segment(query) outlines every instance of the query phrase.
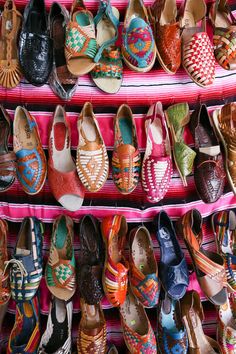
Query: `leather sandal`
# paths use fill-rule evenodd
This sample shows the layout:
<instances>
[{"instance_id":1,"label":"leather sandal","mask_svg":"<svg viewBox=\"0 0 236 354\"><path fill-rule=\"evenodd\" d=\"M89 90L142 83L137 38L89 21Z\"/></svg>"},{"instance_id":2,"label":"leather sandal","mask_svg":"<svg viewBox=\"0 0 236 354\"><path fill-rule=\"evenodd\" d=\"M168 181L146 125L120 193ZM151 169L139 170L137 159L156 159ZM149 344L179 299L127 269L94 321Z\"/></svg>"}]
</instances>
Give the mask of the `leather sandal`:
<instances>
[{"instance_id":1,"label":"leather sandal","mask_svg":"<svg viewBox=\"0 0 236 354\"><path fill-rule=\"evenodd\" d=\"M223 305L227 301L226 276L224 265L224 259L217 253L205 250L202 246L203 239L202 228L202 218L200 213L197 209L193 209L184 214L178 221L176 226L179 233L182 235L192 260L193 266L200 286L206 297L216 306Z\"/></svg>"},{"instance_id":2,"label":"leather sandal","mask_svg":"<svg viewBox=\"0 0 236 354\"><path fill-rule=\"evenodd\" d=\"M204 318L204 314L203 309L199 295L196 291L191 291L186 293L186 295L181 299L180 303L182 315L182 320L184 324L187 331L189 344L188 351L189 354L209 354L222 353L219 345L216 341L209 337L204 334L202 326L202 322Z\"/></svg>"},{"instance_id":3,"label":"leather sandal","mask_svg":"<svg viewBox=\"0 0 236 354\"><path fill-rule=\"evenodd\" d=\"M18 48L17 44L18 36L22 21L22 16L20 12L16 8L15 4L13 0L7 0L4 5L4 9L1 15L1 28L0 51L0 85L6 88L12 88L16 87L19 83L22 76L21 68L19 63L18 56Z\"/></svg>"}]
</instances>

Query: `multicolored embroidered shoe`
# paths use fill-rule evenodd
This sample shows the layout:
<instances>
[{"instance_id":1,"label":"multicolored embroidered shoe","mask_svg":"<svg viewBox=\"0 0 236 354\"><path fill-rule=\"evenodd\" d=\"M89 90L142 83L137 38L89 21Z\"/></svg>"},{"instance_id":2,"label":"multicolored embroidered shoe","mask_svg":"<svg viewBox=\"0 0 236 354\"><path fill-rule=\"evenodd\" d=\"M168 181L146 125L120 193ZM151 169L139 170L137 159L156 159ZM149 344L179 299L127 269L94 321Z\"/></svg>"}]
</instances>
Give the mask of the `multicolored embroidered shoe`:
<instances>
[{"instance_id":1,"label":"multicolored embroidered shoe","mask_svg":"<svg viewBox=\"0 0 236 354\"><path fill-rule=\"evenodd\" d=\"M38 294L36 294L32 300L18 303L17 301L16 306L15 323L10 335L7 350L7 354L14 354L18 353L25 354L36 354L40 340L40 322L39 324L40 316L40 307L39 303Z\"/></svg>"},{"instance_id":2,"label":"multicolored embroidered shoe","mask_svg":"<svg viewBox=\"0 0 236 354\"><path fill-rule=\"evenodd\" d=\"M74 295L76 288L76 275L75 268L76 264L73 246L73 240L74 236L73 227L73 220L68 216L64 215L60 215L54 220L50 249L50 253L46 267L45 272L46 283L48 288L53 295L59 299L67 301Z\"/></svg>"},{"instance_id":3,"label":"multicolored embroidered shoe","mask_svg":"<svg viewBox=\"0 0 236 354\"><path fill-rule=\"evenodd\" d=\"M71 354L72 338L71 334L72 324L72 317L73 305L71 300L67 302L53 297L49 309L49 313L46 330L42 336L38 351L38 354L49 354L53 353L56 354Z\"/></svg>"},{"instance_id":4,"label":"multicolored embroidered shoe","mask_svg":"<svg viewBox=\"0 0 236 354\"><path fill-rule=\"evenodd\" d=\"M9 273L5 271L5 264L8 260L7 241L8 225L6 221L2 219L0 219L0 306L2 306L7 303L10 297L10 290Z\"/></svg>"},{"instance_id":5,"label":"multicolored embroidered shoe","mask_svg":"<svg viewBox=\"0 0 236 354\"><path fill-rule=\"evenodd\" d=\"M46 178L47 168L46 158L42 147L38 127L34 117L23 107L18 106L15 111L15 114L13 126L13 146L17 161L17 177L24 191L28 194L33 195L39 193L43 186Z\"/></svg>"},{"instance_id":6,"label":"multicolored embroidered shoe","mask_svg":"<svg viewBox=\"0 0 236 354\"><path fill-rule=\"evenodd\" d=\"M217 247L217 251L224 259L224 265L226 273L227 278L228 286L232 292L236 291L236 216L234 210L224 210L226 211L221 211L212 215L212 226L214 233Z\"/></svg>"},{"instance_id":7,"label":"multicolored embroidered shoe","mask_svg":"<svg viewBox=\"0 0 236 354\"><path fill-rule=\"evenodd\" d=\"M124 256L124 248L126 239L127 229L128 229L126 220L124 216L120 215L115 215L106 217L102 221L101 226L101 230L104 242L106 246L106 257L104 266L103 271L103 288L106 296L111 305L115 307L120 306L125 300L127 290L128 278L128 264Z\"/></svg>"},{"instance_id":8,"label":"multicolored embroidered shoe","mask_svg":"<svg viewBox=\"0 0 236 354\"><path fill-rule=\"evenodd\" d=\"M138 149L137 134L132 112L128 105L123 104L119 108L115 117L114 122L114 127L115 135L114 139L115 143L112 158L112 174L114 182L119 191L123 194L128 194L132 192L136 187L138 183L139 179L141 164L141 157Z\"/></svg>"},{"instance_id":9,"label":"multicolored embroidered shoe","mask_svg":"<svg viewBox=\"0 0 236 354\"><path fill-rule=\"evenodd\" d=\"M138 301L135 297L130 289L128 289L127 295L124 303L120 307L120 312L121 324L124 338L126 345L129 350L131 354L156 354L157 350L156 339L153 330L146 313L142 305Z\"/></svg>"},{"instance_id":10,"label":"multicolored embroidered shoe","mask_svg":"<svg viewBox=\"0 0 236 354\"><path fill-rule=\"evenodd\" d=\"M167 293L163 291L161 295L162 300L158 308L158 320L157 337L157 341L160 353L171 354L187 354L188 350L188 339L187 334L182 322L179 302L168 297Z\"/></svg>"},{"instance_id":11,"label":"multicolored embroidered shoe","mask_svg":"<svg viewBox=\"0 0 236 354\"><path fill-rule=\"evenodd\" d=\"M146 145L146 149L142 165L142 170L141 174L142 178L142 185L147 197L150 202L155 203L163 199L170 186L173 170L172 165L170 140L161 102L158 102L150 107L147 114L145 123L147 140Z\"/></svg>"},{"instance_id":12,"label":"multicolored embroidered shoe","mask_svg":"<svg viewBox=\"0 0 236 354\"><path fill-rule=\"evenodd\" d=\"M149 23L147 11L144 5L143 0L130 0L126 11L122 36L122 52L123 58L128 67L133 70L139 72L146 72L151 70L155 62L156 56L156 49L155 42L153 34L151 27Z\"/></svg>"},{"instance_id":13,"label":"multicolored embroidered shoe","mask_svg":"<svg viewBox=\"0 0 236 354\"><path fill-rule=\"evenodd\" d=\"M41 221L34 217L27 217L23 219L12 258L7 262L5 262L6 270L10 265L10 284L12 297L16 302L29 301L34 297L38 289L42 277L43 263L43 256L42 252L43 240L43 225Z\"/></svg>"},{"instance_id":14,"label":"multicolored embroidered shoe","mask_svg":"<svg viewBox=\"0 0 236 354\"><path fill-rule=\"evenodd\" d=\"M100 131L98 123L94 114L92 105L90 102L86 102L84 105L80 115L78 119L77 125L79 138L79 143L77 149L77 154L76 161L77 171L80 179L82 183L87 190L91 192L96 192L102 188L106 181L108 176L109 170L109 162L106 147Z\"/></svg>"},{"instance_id":15,"label":"multicolored embroidered shoe","mask_svg":"<svg viewBox=\"0 0 236 354\"><path fill-rule=\"evenodd\" d=\"M158 302L159 295L160 289L160 282L159 284L157 265L153 249L151 237L146 227L141 226L130 231L129 244L130 249L129 256L129 262L130 270L129 274L130 286L133 293L136 296L143 306L147 307L151 307L155 306Z\"/></svg>"},{"instance_id":16,"label":"multicolored embroidered shoe","mask_svg":"<svg viewBox=\"0 0 236 354\"><path fill-rule=\"evenodd\" d=\"M106 342L107 338L107 333L105 317L102 309L101 304L91 305L86 304L84 300L81 297L80 301L81 309L82 314L79 326L77 344L77 349L79 354L86 354L90 353L97 354L105 354L107 350L107 346Z\"/></svg>"}]
</instances>

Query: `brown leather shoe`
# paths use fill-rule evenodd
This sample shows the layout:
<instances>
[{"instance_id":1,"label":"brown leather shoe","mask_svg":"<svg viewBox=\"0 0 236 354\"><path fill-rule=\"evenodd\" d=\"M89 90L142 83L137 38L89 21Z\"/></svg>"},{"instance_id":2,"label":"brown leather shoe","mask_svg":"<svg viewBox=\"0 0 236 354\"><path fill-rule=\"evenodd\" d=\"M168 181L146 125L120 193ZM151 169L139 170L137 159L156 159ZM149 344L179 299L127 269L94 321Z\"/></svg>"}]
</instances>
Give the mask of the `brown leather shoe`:
<instances>
[{"instance_id":1,"label":"brown leather shoe","mask_svg":"<svg viewBox=\"0 0 236 354\"><path fill-rule=\"evenodd\" d=\"M202 105L192 113L190 121L190 127L194 140L196 152L194 175L195 183L197 191L201 199L206 203L212 203L217 201L223 193L225 182L225 175L222 154L221 154L219 142L215 134L211 124L206 105Z\"/></svg>"},{"instance_id":2,"label":"brown leather shoe","mask_svg":"<svg viewBox=\"0 0 236 354\"><path fill-rule=\"evenodd\" d=\"M175 74L181 64L181 48L180 29L179 22L176 21L177 11L176 0L155 0L151 7L149 9L149 13L150 21L153 25L154 29L154 35L156 43L157 51L157 57L161 66L167 73L171 74Z\"/></svg>"}]
</instances>

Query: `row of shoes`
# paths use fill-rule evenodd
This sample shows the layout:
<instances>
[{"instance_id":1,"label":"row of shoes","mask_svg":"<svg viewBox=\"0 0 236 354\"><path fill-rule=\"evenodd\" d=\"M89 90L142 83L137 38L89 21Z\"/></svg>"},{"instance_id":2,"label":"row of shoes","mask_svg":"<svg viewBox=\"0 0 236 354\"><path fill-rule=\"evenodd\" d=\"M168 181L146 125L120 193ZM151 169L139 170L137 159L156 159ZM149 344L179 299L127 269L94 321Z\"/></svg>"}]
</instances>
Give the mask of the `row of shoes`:
<instances>
[{"instance_id":1,"label":"row of shoes","mask_svg":"<svg viewBox=\"0 0 236 354\"><path fill-rule=\"evenodd\" d=\"M154 1L153 5L146 9L143 0L130 0L127 9L124 21L121 50L116 45L118 37L119 11L110 5L110 0L100 0L98 12L95 19L90 11L86 10L83 0L74 0L69 15L65 7L58 3L53 3L50 10L49 18L47 18L44 0L30 0L24 11L23 20L21 13L17 10L13 0L7 0L2 14L1 35L0 83L3 87L12 88L19 84L22 75L32 84L38 86L45 84L50 77L50 84L54 92L63 99L70 99L74 94L78 81L78 77L91 71L91 75L95 83L99 88L108 93L116 93L121 87L123 72L122 58L129 68L138 72L147 72L154 66L156 56L166 72L174 75L182 63L186 71L193 81L202 87L212 84L215 77L215 58L222 67L228 70L235 69L236 58L235 39L235 19L226 1L215 1L210 10L210 17L214 30L214 53L206 29L206 14L207 10L205 0L185 0L180 12L179 21L176 20L177 12L176 0ZM151 23L154 29L153 34ZM17 41L19 34L19 44Z\"/></svg>"},{"instance_id":2,"label":"row of shoes","mask_svg":"<svg viewBox=\"0 0 236 354\"><path fill-rule=\"evenodd\" d=\"M206 297L219 308L218 340L223 353L229 354L231 349L236 350L236 343L232 346L236 333L236 320L234 312L236 301L236 274L234 268L235 248L236 214L231 210L219 212L212 215L212 224L219 254L207 251L203 248L202 221L200 213L195 209L189 211L180 218L174 228L172 221L164 211L158 214L156 218L157 231L156 236L160 246L161 256L158 270L149 231L143 225L131 230L129 236L129 262L125 259L124 250L128 228L125 217L121 215L115 215L103 218L100 229L97 219L90 215L84 216L80 222L79 231L80 245L78 286L80 294L80 304L82 313L78 334L77 345L79 353L88 353L89 348L98 353L106 353L106 323L101 304L104 293L112 306L119 307L122 328L126 345L132 354L145 349L156 354L157 347L155 335L143 307L152 307L158 305L158 346L163 349L162 353L171 353L170 349L173 345L180 348L182 353L187 353L189 342L189 349L200 350L199 354L205 354L220 346L210 338L205 336L201 327L203 312L199 296L196 292L186 292L189 282L188 268L175 231L182 235L190 254L199 284ZM73 246L73 220L69 217L61 214L54 222L49 255L45 271L46 284L52 295L52 299L46 332L42 337L40 345L38 286L42 276L43 263L42 256L43 230L42 224L38 219L30 217L23 219L12 258L8 260L7 247L7 222L0 219L1 240L0 275L0 305L7 303L11 295L16 302L16 321L9 340L8 353L13 353L18 345L23 349L30 343L40 348L40 353L52 353L61 348L69 353L71 345L71 332L72 306L71 299L76 290L76 264ZM21 336L28 324L28 320L35 324L27 336ZM62 334L59 341L52 340L58 333ZM201 330L202 336L195 336L195 332Z\"/></svg>"}]
</instances>

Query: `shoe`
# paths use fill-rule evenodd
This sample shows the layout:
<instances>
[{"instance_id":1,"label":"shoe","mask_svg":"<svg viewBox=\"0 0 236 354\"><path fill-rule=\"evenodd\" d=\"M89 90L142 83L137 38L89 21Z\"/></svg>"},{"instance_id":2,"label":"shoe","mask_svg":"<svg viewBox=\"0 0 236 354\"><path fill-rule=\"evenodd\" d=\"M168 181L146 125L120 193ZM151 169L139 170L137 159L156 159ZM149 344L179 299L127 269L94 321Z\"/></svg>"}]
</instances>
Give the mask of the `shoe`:
<instances>
[{"instance_id":1,"label":"shoe","mask_svg":"<svg viewBox=\"0 0 236 354\"><path fill-rule=\"evenodd\" d=\"M11 297L17 302L31 301L36 294L42 277L43 267L43 254L42 252L44 231L42 222L35 217L27 217L23 219L19 233L18 233L16 245L11 259L5 263L6 270L10 266L10 277Z\"/></svg>"},{"instance_id":2,"label":"shoe","mask_svg":"<svg viewBox=\"0 0 236 354\"><path fill-rule=\"evenodd\" d=\"M201 87L205 87L210 85L214 82L215 76L215 62L213 49L210 40L206 31L206 16L207 8L204 0L185 0L181 9L180 24L183 29L181 37L182 41L182 65L189 76L195 83ZM198 25L199 21L201 23L200 28Z\"/></svg>"},{"instance_id":3,"label":"shoe","mask_svg":"<svg viewBox=\"0 0 236 354\"><path fill-rule=\"evenodd\" d=\"M78 77L73 75L69 72L67 68L65 55L64 51L64 47L66 31L66 27L69 21L69 14L65 7L59 3L55 2L51 6L49 16L50 36L52 40L53 46L53 65L51 74L49 79L49 83L51 88L55 94L64 100L70 100L74 94L76 90L78 83Z\"/></svg>"},{"instance_id":4,"label":"shoe","mask_svg":"<svg viewBox=\"0 0 236 354\"><path fill-rule=\"evenodd\" d=\"M121 325L123 333L124 340L126 345L128 349L131 354L137 354L141 353L150 354L156 354L157 350L156 339L152 328L146 313L143 306L138 301L135 297L130 289L129 289L127 293L125 301L120 307L120 313Z\"/></svg>"},{"instance_id":5,"label":"shoe","mask_svg":"<svg viewBox=\"0 0 236 354\"><path fill-rule=\"evenodd\" d=\"M15 180L16 174L16 157L14 152L9 152L8 148L8 144L10 135L11 127L11 121L9 116L6 110L0 104L0 133L1 131L0 138L0 192L5 192L11 187Z\"/></svg>"},{"instance_id":6,"label":"shoe","mask_svg":"<svg viewBox=\"0 0 236 354\"><path fill-rule=\"evenodd\" d=\"M105 317L102 309L101 304L91 305L86 304L84 300L81 297L80 301L81 311L81 319L79 325L78 335L77 342L77 349L79 354L86 354L90 353L99 354L105 354L107 350L107 346L106 342L107 338L107 333Z\"/></svg>"},{"instance_id":7,"label":"shoe","mask_svg":"<svg viewBox=\"0 0 236 354\"><path fill-rule=\"evenodd\" d=\"M55 199L66 209L70 211L75 211L79 210L83 203L84 197L84 188L79 179L76 168L76 165L71 155L71 134L69 122L66 116L66 113L62 106L58 105L55 111L49 137L49 149L48 172L48 182Z\"/></svg>"},{"instance_id":8,"label":"shoe","mask_svg":"<svg viewBox=\"0 0 236 354\"><path fill-rule=\"evenodd\" d=\"M18 58L18 51L17 42L22 21L22 16L20 12L16 8L15 4L13 0L7 0L4 5L4 9L1 15L1 30L0 49L1 47L0 56L0 85L5 88L13 88L17 86L20 82L22 75L21 69Z\"/></svg>"},{"instance_id":9,"label":"shoe","mask_svg":"<svg viewBox=\"0 0 236 354\"><path fill-rule=\"evenodd\" d=\"M212 227L214 234L216 242L217 248L217 252L223 257L224 261L224 266L226 273L228 290L234 292L236 291L236 239L235 235L236 229L236 216L234 210L227 210L223 211L217 212L212 215Z\"/></svg>"},{"instance_id":10,"label":"shoe","mask_svg":"<svg viewBox=\"0 0 236 354\"><path fill-rule=\"evenodd\" d=\"M19 40L19 59L25 78L32 84L36 86L42 86L47 82L52 69L53 59L53 52L52 41L49 35L45 5L44 0L30 0L24 11L22 29Z\"/></svg>"},{"instance_id":11,"label":"shoe","mask_svg":"<svg viewBox=\"0 0 236 354\"><path fill-rule=\"evenodd\" d=\"M131 230L129 237L129 265L130 269L129 274L130 287L133 293L144 307L154 307L158 302L160 290L160 285L158 277L158 273L157 264L153 250L152 242L151 237L148 230L145 227L141 226Z\"/></svg>"},{"instance_id":12,"label":"shoe","mask_svg":"<svg viewBox=\"0 0 236 354\"><path fill-rule=\"evenodd\" d=\"M158 60L163 69L169 74L175 74L179 68L181 64L181 49L180 26L176 19L177 15L177 9L176 0L155 0L152 5L148 8L150 21L153 24L155 41L156 41L157 55Z\"/></svg>"},{"instance_id":13,"label":"shoe","mask_svg":"<svg viewBox=\"0 0 236 354\"><path fill-rule=\"evenodd\" d=\"M93 16L91 12L87 10L84 4L83 0L74 0L72 4L70 15L70 20L67 25L66 35L65 42L65 55L68 69L72 75L79 76L85 75L93 69L96 64L94 61L95 56L97 52L97 44L95 36L95 28Z\"/></svg>"},{"instance_id":14,"label":"shoe","mask_svg":"<svg viewBox=\"0 0 236 354\"><path fill-rule=\"evenodd\" d=\"M132 70L139 72L147 72L151 70L155 62L156 56L156 49L155 42L152 30L149 21L147 11L144 4L143 0L129 0L128 6L126 10L122 35L122 44L121 48L124 61L128 67Z\"/></svg>"},{"instance_id":15,"label":"shoe","mask_svg":"<svg viewBox=\"0 0 236 354\"><path fill-rule=\"evenodd\" d=\"M94 82L98 88L107 93L114 93L118 92L121 86L123 75L123 67L120 49L116 46L116 42L118 38L119 12L116 8L111 6L110 0L100 0L98 12L94 20L96 26L98 50L94 60L97 63L95 67L91 72L91 76Z\"/></svg>"},{"instance_id":16,"label":"shoe","mask_svg":"<svg viewBox=\"0 0 236 354\"><path fill-rule=\"evenodd\" d=\"M182 322L180 305L179 301L173 300L163 291L161 295L160 305L159 303L157 318L158 318L157 333L157 341L160 353L171 354L177 353L182 354L188 354L188 342L187 333L185 328Z\"/></svg>"},{"instance_id":17,"label":"shoe","mask_svg":"<svg viewBox=\"0 0 236 354\"><path fill-rule=\"evenodd\" d=\"M184 240L192 260L192 263L200 286L205 295L214 305L219 306L225 304L227 300L227 291L225 287L226 274L224 267L224 260L219 254L205 250L202 245L203 240L202 227L203 221L200 212L196 209L192 209L183 215L178 221L176 226L179 232L182 236Z\"/></svg>"},{"instance_id":18,"label":"shoe","mask_svg":"<svg viewBox=\"0 0 236 354\"><path fill-rule=\"evenodd\" d=\"M234 194L236 195L236 158L235 160L236 152L236 124L234 123L236 120L236 113L235 115L236 107L236 103L232 102L223 106L221 109L218 109L213 112L213 123L217 134L223 146L224 150L224 156L225 168L228 180L231 188Z\"/></svg>"},{"instance_id":19,"label":"shoe","mask_svg":"<svg viewBox=\"0 0 236 354\"><path fill-rule=\"evenodd\" d=\"M46 329L42 336L38 351L38 354L49 354L53 353L58 354L62 353L65 354L71 354L72 338L71 334L72 328L72 317L73 305L71 300L67 302L53 297L50 303L49 312Z\"/></svg>"},{"instance_id":20,"label":"shoe","mask_svg":"<svg viewBox=\"0 0 236 354\"><path fill-rule=\"evenodd\" d=\"M48 260L45 271L45 277L47 286L50 292L56 297L61 300L67 301L72 298L76 290L76 272L75 270L76 264L73 246L74 233L73 230L73 220L68 216L64 215L60 215L54 220L51 241L50 252Z\"/></svg>"},{"instance_id":21,"label":"shoe","mask_svg":"<svg viewBox=\"0 0 236 354\"><path fill-rule=\"evenodd\" d=\"M203 309L199 295L196 291L187 292L180 302L182 316L182 320L187 332L189 345L188 351L192 354L208 354L206 353L212 354L221 353L220 347L218 343L210 337L206 336L203 331L202 324L204 317Z\"/></svg>"},{"instance_id":22,"label":"shoe","mask_svg":"<svg viewBox=\"0 0 236 354\"><path fill-rule=\"evenodd\" d=\"M119 191L123 194L129 194L135 189L138 184L141 166L141 157L138 149L138 145L137 134L132 112L128 105L123 104L119 108L115 117L114 122L114 142L115 140L114 147L112 158L112 172L113 180L115 184Z\"/></svg>"},{"instance_id":23,"label":"shoe","mask_svg":"<svg viewBox=\"0 0 236 354\"><path fill-rule=\"evenodd\" d=\"M157 102L156 104L151 106L147 114L145 123L147 140L145 153L142 164L142 169L141 173L142 179L142 185L147 197L148 201L152 203L156 203L165 197L170 185L173 171L172 165L170 140L161 102Z\"/></svg>"},{"instance_id":24,"label":"shoe","mask_svg":"<svg viewBox=\"0 0 236 354\"><path fill-rule=\"evenodd\" d=\"M5 264L8 260L7 242L8 226L7 222L5 220L1 219L0 220L0 307L8 303L11 294L10 289L9 274L10 273L5 271Z\"/></svg>"},{"instance_id":25,"label":"shoe","mask_svg":"<svg viewBox=\"0 0 236 354\"><path fill-rule=\"evenodd\" d=\"M46 179L47 169L47 164L45 154L43 150L38 127L35 118L24 108L19 106L16 108L13 126L13 146L16 157L17 167L17 177L24 191L30 195L34 195L40 192Z\"/></svg>"},{"instance_id":26,"label":"shoe","mask_svg":"<svg viewBox=\"0 0 236 354\"><path fill-rule=\"evenodd\" d=\"M223 68L227 70L236 70L236 48L235 44L236 40L236 30L235 26L236 24L236 20L230 8L229 4L227 0L216 0L211 6L209 13L209 18L213 27L213 40L214 52L215 58L218 64Z\"/></svg>"},{"instance_id":27,"label":"shoe","mask_svg":"<svg viewBox=\"0 0 236 354\"><path fill-rule=\"evenodd\" d=\"M105 246L106 246L106 256L103 271L103 287L106 297L113 307L117 307L121 305L125 300L127 290L128 280L128 269L129 265L124 256L124 251L126 236L128 229L127 223L125 217L120 215L114 215L103 218L101 225L101 230Z\"/></svg>"},{"instance_id":28,"label":"shoe","mask_svg":"<svg viewBox=\"0 0 236 354\"><path fill-rule=\"evenodd\" d=\"M166 120L167 120L167 124L170 130L173 144L173 155L176 167L178 171L184 186L187 186L187 182L186 177L192 172L193 166L194 161L196 154L185 142L184 137L184 132L186 127L189 122L190 118L189 111L189 107L187 103L179 103L181 104L176 104L169 107L165 112Z\"/></svg>"},{"instance_id":29,"label":"shoe","mask_svg":"<svg viewBox=\"0 0 236 354\"><path fill-rule=\"evenodd\" d=\"M184 254L181 249L172 223L169 217L166 212L163 211L158 214L157 219L157 231L156 235L160 248L161 255L160 256L159 271L159 275L162 285L168 296L174 300L180 300L184 295L186 291L189 284L189 276L188 267L185 259Z\"/></svg>"},{"instance_id":30,"label":"shoe","mask_svg":"<svg viewBox=\"0 0 236 354\"><path fill-rule=\"evenodd\" d=\"M227 303L221 306L220 306L218 310L217 333L217 340L220 346L222 354L230 354L236 352L236 295L233 293L228 295Z\"/></svg>"},{"instance_id":31,"label":"shoe","mask_svg":"<svg viewBox=\"0 0 236 354\"><path fill-rule=\"evenodd\" d=\"M220 148L219 142L212 127L211 122L206 105L202 105L191 114L190 123L190 130L194 139L196 155L194 162L194 178L197 192L201 199L206 203L215 203L222 195L224 190L225 180L225 174L224 170L223 159Z\"/></svg>"},{"instance_id":32,"label":"shoe","mask_svg":"<svg viewBox=\"0 0 236 354\"><path fill-rule=\"evenodd\" d=\"M40 340L40 308L38 294L29 301L19 302L16 303L16 307L15 322L9 338L7 350L7 354L13 354L17 353L26 354L33 354L37 353L38 348Z\"/></svg>"},{"instance_id":33,"label":"shoe","mask_svg":"<svg viewBox=\"0 0 236 354\"><path fill-rule=\"evenodd\" d=\"M80 242L80 249L81 251L79 261L80 259L79 272L79 281L78 283L80 294L88 305L94 305L99 303L102 299L104 294L102 284L102 271L104 263L104 249L103 242L98 221L96 218L91 215L85 215L80 222L79 234Z\"/></svg>"},{"instance_id":34,"label":"shoe","mask_svg":"<svg viewBox=\"0 0 236 354\"><path fill-rule=\"evenodd\" d=\"M92 105L90 102L86 102L84 105L80 115L77 122L77 127L78 131L79 139L77 150L76 164L79 177L82 183L87 190L91 192L96 192L102 188L106 181L108 176L109 170L109 162L106 147L100 131L98 123L94 114Z\"/></svg>"}]
</instances>

